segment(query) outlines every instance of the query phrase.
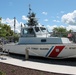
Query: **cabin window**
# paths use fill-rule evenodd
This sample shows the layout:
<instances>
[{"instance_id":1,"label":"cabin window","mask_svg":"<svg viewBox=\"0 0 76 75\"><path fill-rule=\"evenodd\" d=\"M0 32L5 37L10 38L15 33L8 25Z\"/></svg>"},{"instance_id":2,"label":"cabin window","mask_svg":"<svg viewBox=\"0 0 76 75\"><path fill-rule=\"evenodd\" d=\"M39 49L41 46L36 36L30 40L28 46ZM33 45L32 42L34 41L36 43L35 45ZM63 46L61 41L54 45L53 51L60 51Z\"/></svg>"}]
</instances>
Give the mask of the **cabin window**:
<instances>
[{"instance_id":1,"label":"cabin window","mask_svg":"<svg viewBox=\"0 0 76 75\"><path fill-rule=\"evenodd\" d=\"M32 28L28 29L23 29L23 34L34 34L34 32Z\"/></svg>"},{"instance_id":2,"label":"cabin window","mask_svg":"<svg viewBox=\"0 0 76 75\"><path fill-rule=\"evenodd\" d=\"M41 31L43 32L47 32L46 28L40 27Z\"/></svg>"},{"instance_id":3,"label":"cabin window","mask_svg":"<svg viewBox=\"0 0 76 75\"><path fill-rule=\"evenodd\" d=\"M33 28L29 28L31 29L28 29L28 34L34 34Z\"/></svg>"},{"instance_id":4,"label":"cabin window","mask_svg":"<svg viewBox=\"0 0 76 75\"><path fill-rule=\"evenodd\" d=\"M46 42L46 39L41 39L41 42Z\"/></svg>"},{"instance_id":5,"label":"cabin window","mask_svg":"<svg viewBox=\"0 0 76 75\"><path fill-rule=\"evenodd\" d=\"M23 35L28 37L32 36L30 37L35 37L35 34L33 28L29 28L27 29L23 29Z\"/></svg>"},{"instance_id":6,"label":"cabin window","mask_svg":"<svg viewBox=\"0 0 76 75\"><path fill-rule=\"evenodd\" d=\"M23 29L23 34L27 34L28 30L27 32L27 29Z\"/></svg>"},{"instance_id":7,"label":"cabin window","mask_svg":"<svg viewBox=\"0 0 76 75\"><path fill-rule=\"evenodd\" d=\"M41 31L39 29L39 27L35 27L35 31L37 32Z\"/></svg>"}]
</instances>

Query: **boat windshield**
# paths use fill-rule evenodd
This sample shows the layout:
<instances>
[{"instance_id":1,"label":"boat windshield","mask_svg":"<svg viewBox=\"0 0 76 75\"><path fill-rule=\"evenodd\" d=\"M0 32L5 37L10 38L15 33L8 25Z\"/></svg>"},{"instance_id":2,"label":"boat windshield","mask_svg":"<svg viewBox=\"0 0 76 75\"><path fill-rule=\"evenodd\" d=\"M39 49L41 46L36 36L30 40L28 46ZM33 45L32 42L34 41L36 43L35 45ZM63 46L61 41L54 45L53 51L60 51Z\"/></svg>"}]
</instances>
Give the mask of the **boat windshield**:
<instances>
[{"instance_id":1,"label":"boat windshield","mask_svg":"<svg viewBox=\"0 0 76 75\"><path fill-rule=\"evenodd\" d=\"M40 27L41 31L43 32L47 32L46 28L42 27Z\"/></svg>"},{"instance_id":2,"label":"boat windshield","mask_svg":"<svg viewBox=\"0 0 76 75\"><path fill-rule=\"evenodd\" d=\"M34 33L33 28L28 28L26 29L27 28L23 29L23 35L29 36L33 35L34 37Z\"/></svg>"},{"instance_id":3,"label":"boat windshield","mask_svg":"<svg viewBox=\"0 0 76 75\"><path fill-rule=\"evenodd\" d=\"M35 27L35 31L38 32L40 31L39 27Z\"/></svg>"},{"instance_id":4,"label":"boat windshield","mask_svg":"<svg viewBox=\"0 0 76 75\"><path fill-rule=\"evenodd\" d=\"M28 30L27 32L27 29L23 29L23 34L27 34Z\"/></svg>"}]
</instances>

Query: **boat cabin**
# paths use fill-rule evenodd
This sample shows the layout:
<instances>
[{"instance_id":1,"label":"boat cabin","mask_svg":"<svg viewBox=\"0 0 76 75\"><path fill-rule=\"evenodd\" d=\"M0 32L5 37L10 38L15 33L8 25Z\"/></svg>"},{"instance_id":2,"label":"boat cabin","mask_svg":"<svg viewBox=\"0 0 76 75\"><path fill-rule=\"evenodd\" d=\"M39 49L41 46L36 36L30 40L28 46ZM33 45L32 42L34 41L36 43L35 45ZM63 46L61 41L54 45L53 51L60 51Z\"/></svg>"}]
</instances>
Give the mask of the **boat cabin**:
<instances>
[{"instance_id":1,"label":"boat cabin","mask_svg":"<svg viewBox=\"0 0 76 75\"><path fill-rule=\"evenodd\" d=\"M22 27L21 30L21 37L19 39L19 44L57 44L70 43L70 41L68 39L68 38L61 37L63 38L59 37L50 37L50 35L47 29L43 26L29 26L27 27Z\"/></svg>"},{"instance_id":2,"label":"boat cabin","mask_svg":"<svg viewBox=\"0 0 76 75\"><path fill-rule=\"evenodd\" d=\"M43 26L29 26L27 27L21 28L21 37L49 37L50 35L47 29Z\"/></svg>"}]
</instances>

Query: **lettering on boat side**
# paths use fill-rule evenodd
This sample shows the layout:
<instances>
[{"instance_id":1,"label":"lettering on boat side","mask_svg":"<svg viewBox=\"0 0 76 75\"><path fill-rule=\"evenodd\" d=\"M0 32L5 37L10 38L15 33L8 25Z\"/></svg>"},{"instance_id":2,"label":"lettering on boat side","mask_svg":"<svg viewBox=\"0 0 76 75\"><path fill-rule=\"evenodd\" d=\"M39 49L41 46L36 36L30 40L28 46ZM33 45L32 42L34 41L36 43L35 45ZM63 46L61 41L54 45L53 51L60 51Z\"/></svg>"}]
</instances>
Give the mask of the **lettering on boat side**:
<instances>
[{"instance_id":1,"label":"lettering on boat side","mask_svg":"<svg viewBox=\"0 0 76 75\"><path fill-rule=\"evenodd\" d=\"M69 47L69 49L76 49L76 47Z\"/></svg>"},{"instance_id":2,"label":"lettering on boat side","mask_svg":"<svg viewBox=\"0 0 76 75\"><path fill-rule=\"evenodd\" d=\"M32 48L30 49L37 50L38 50L38 48Z\"/></svg>"},{"instance_id":3,"label":"lettering on boat side","mask_svg":"<svg viewBox=\"0 0 76 75\"><path fill-rule=\"evenodd\" d=\"M30 49L30 47L25 48L28 49Z\"/></svg>"},{"instance_id":4,"label":"lettering on boat side","mask_svg":"<svg viewBox=\"0 0 76 75\"><path fill-rule=\"evenodd\" d=\"M33 47L30 49L35 50L49 50L49 48L35 48Z\"/></svg>"},{"instance_id":5,"label":"lettering on boat side","mask_svg":"<svg viewBox=\"0 0 76 75\"><path fill-rule=\"evenodd\" d=\"M49 50L49 48L40 48L40 50Z\"/></svg>"}]
</instances>

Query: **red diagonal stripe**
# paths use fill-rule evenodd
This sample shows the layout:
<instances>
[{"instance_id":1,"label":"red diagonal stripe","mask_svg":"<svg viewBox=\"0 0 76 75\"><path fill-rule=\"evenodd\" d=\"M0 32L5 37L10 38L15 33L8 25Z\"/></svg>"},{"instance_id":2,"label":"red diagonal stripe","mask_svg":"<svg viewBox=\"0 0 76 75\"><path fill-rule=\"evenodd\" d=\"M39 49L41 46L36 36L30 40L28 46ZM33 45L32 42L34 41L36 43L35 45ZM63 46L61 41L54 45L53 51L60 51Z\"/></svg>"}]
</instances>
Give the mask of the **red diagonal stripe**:
<instances>
[{"instance_id":1,"label":"red diagonal stripe","mask_svg":"<svg viewBox=\"0 0 76 75\"><path fill-rule=\"evenodd\" d=\"M57 57L61 51L62 51L65 46L56 46L52 51L49 56L50 57Z\"/></svg>"}]
</instances>

